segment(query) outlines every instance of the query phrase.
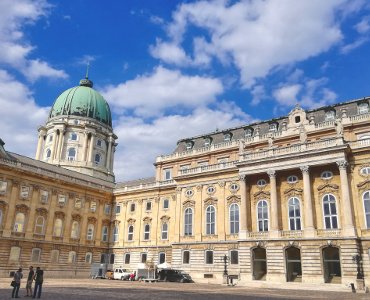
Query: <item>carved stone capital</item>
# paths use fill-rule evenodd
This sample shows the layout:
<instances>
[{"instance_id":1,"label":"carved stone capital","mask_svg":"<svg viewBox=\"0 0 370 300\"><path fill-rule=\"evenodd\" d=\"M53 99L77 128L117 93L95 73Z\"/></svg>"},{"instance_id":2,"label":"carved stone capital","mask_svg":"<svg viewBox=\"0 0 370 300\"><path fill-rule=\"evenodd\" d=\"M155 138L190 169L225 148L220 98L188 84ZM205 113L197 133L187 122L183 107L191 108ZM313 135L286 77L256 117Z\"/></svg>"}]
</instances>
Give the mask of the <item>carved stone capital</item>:
<instances>
[{"instance_id":1,"label":"carved stone capital","mask_svg":"<svg viewBox=\"0 0 370 300\"><path fill-rule=\"evenodd\" d=\"M346 170L348 165L348 162L344 160L340 160L342 161L337 161L336 163L338 166L340 170Z\"/></svg>"},{"instance_id":2,"label":"carved stone capital","mask_svg":"<svg viewBox=\"0 0 370 300\"><path fill-rule=\"evenodd\" d=\"M270 178L275 178L276 176L276 171L274 170L268 170L267 173Z\"/></svg>"},{"instance_id":3,"label":"carved stone capital","mask_svg":"<svg viewBox=\"0 0 370 300\"><path fill-rule=\"evenodd\" d=\"M308 174L309 172L309 166L307 165L303 166L301 166L300 169L303 175L304 174Z\"/></svg>"},{"instance_id":4,"label":"carved stone capital","mask_svg":"<svg viewBox=\"0 0 370 300\"><path fill-rule=\"evenodd\" d=\"M244 174L239 174L239 180L241 181L245 181L246 179L246 175Z\"/></svg>"}]
</instances>

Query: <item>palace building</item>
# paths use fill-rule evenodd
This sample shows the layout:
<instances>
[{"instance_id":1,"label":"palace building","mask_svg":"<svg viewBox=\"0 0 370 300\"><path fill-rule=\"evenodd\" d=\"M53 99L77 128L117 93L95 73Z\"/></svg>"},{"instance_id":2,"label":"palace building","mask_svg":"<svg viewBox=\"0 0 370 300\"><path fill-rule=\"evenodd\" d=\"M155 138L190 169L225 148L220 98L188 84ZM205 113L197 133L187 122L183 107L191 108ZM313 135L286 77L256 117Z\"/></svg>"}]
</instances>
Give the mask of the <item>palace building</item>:
<instances>
[{"instance_id":1,"label":"palace building","mask_svg":"<svg viewBox=\"0 0 370 300\"><path fill-rule=\"evenodd\" d=\"M155 162L155 176L129 182L115 183L113 165L117 137L113 132L109 103L93 88L92 82L86 78L79 85L64 92L55 100L45 125L39 128L39 137L35 159L8 152L2 142L0 149L0 275L6 275L19 266L40 265L52 276L88 277L94 264L106 263L132 270L141 264L154 265L165 263L189 273L195 281L222 283L224 276L224 264L226 260L228 274L245 284L252 281L342 284L357 283L359 288L370 283L370 98L359 99L307 111L297 106L287 116L179 140L172 154L158 156Z\"/></svg>"}]
</instances>

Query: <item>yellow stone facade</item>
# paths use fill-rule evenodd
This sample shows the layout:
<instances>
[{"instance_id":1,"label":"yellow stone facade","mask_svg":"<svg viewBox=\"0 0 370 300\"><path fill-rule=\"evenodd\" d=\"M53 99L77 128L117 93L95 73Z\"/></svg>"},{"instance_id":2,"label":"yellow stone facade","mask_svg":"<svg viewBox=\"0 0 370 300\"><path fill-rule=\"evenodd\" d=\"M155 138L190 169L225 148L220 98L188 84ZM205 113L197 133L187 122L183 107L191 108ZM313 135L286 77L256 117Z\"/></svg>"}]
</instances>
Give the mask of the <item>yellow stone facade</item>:
<instances>
[{"instance_id":1,"label":"yellow stone facade","mask_svg":"<svg viewBox=\"0 0 370 300\"><path fill-rule=\"evenodd\" d=\"M133 270L144 264L158 265L164 262L189 273L195 281L223 282L224 274L223 256L227 256L227 271L243 284L253 280L287 282L347 284L353 282L362 287L359 278L363 272L366 286L370 284L370 128L369 98L365 98L309 111L296 107L286 117L248 125L181 140L172 154L159 156L155 163L155 177L123 183L114 183L3 151L0 161L0 199L1 219L0 268L4 275L21 265L40 265L54 276L88 276L94 264L102 263ZM63 220L62 235L54 235L56 218ZM41 216L44 220L42 233L36 233L40 228ZM24 215L23 223L17 219L18 212ZM42 198L46 191L48 196L46 203ZM362 259L359 265L354 261L355 257ZM23 229L18 232L17 221ZM60 195L65 197L61 204Z\"/></svg>"}]
</instances>

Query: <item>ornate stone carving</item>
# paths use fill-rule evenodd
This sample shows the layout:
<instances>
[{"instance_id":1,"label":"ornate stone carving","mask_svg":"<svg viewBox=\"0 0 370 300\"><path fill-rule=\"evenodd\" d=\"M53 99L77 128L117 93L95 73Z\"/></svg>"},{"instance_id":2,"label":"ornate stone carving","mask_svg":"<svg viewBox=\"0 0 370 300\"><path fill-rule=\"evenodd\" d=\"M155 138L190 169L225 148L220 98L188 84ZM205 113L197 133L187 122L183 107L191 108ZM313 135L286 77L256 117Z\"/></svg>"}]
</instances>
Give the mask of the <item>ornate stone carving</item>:
<instances>
[{"instance_id":1,"label":"ornate stone carving","mask_svg":"<svg viewBox=\"0 0 370 300\"><path fill-rule=\"evenodd\" d=\"M55 218L58 218L63 220L65 217L65 213L61 211L56 211L54 214Z\"/></svg>"},{"instance_id":2,"label":"ornate stone carving","mask_svg":"<svg viewBox=\"0 0 370 300\"><path fill-rule=\"evenodd\" d=\"M183 207L185 208L190 207L194 207L195 205L195 201L191 200L187 200L183 202Z\"/></svg>"},{"instance_id":3,"label":"ornate stone carving","mask_svg":"<svg viewBox=\"0 0 370 300\"><path fill-rule=\"evenodd\" d=\"M130 217L127 221L129 225L133 225L136 221L136 219L131 218Z\"/></svg>"},{"instance_id":4,"label":"ornate stone carving","mask_svg":"<svg viewBox=\"0 0 370 300\"><path fill-rule=\"evenodd\" d=\"M339 169L347 169L348 163L347 161L343 160L339 161L337 161L336 164L338 165Z\"/></svg>"},{"instance_id":5,"label":"ornate stone carving","mask_svg":"<svg viewBox=\"0 0 370 300\"><path fill-rule=\"evenodd\" d=\"M110 220L108 219L104 219L103 221L102 219L102 224L106 226L109 226L110 224Z\"/></svg>"},{"instance_id":6,"label":"ornate stone carving","mask_svg":"<svg viewBox=\"0 0 370 300\"><path fill-rule=\"evenodd\" d=\"M360 191L369 190L370 188L370 179L369 179L367 180L366 180L358 184L357 185L357 186Z\"/></svg>"},{"instance_id":7,"label":"ornate stone carving","mask_svg":"<svg viewBox=\"0 0 370 300\"><path fill-rule=\"evenodd\" d=\"M320 191L326 190L337 191L339 188L339 186L335 184L326 183L328 184L321 185L317 188L319 192Z\"/></svg>"},{"instance_id":8,"label":"ornate stone carving","mask_svg":"<svg viewBox=\"0 0 370 300\"><path fill-rule=\"evenodd\" d=\"M77 214L72 214L72 219L73 221L77 221L80 222L82 218L81 215Z\"/></svg>"},{"instance_id":9,"label":"ornate stone carving","mask_svg":"<svg viewBox=\"0 0 370 300\"><path fill-rule=\"evenodd\" d=\"M301 166L300 169L303 174L305 173L309 173L309 166L305 165L306 166Z\"/></svg>"},{"instance_id":10,"label":"ornate stone carving","mask_svg":"<svg viewBox=\"0 0 370 300\"><path fill-rule=\"evenodd\" d=\"M159 219L163 222L161 223L168 222L170 219L170 217L166 215L163 216Z\"/></svg>"},{"instance_id":11,"label":"ornate stone carving","mask_svg":"<svg viewBox=\"0 0 370 300\"><path fill-rule=\"evenodd\" d=\"M225 188L226 182L224 181L220 181L219 180L218 185L223 188L224 186Z\"/></svg>"},{"instance_id":12,"label":"ornate stone carving","mask_svg":"<svg viewBox=\"0 0 370 300\"><path fill-rule=\"evenodd\" d=\"M0 200L0 207L1 209L5 209L8 204L6 201Z\"/></svg>"},{"instance_id":13,"label":"ornate stone carving","mask_svg":"<svg viewBox=\"0 0 370 300\"><path fill-rule=\"evenodd\" d=\"M25 214L29 211L30 208L27 205L23 204L20 204L16 205L16 212L26 213Z\"/></svg>"},{"instance_id":14,"label":"ornate stone carving","mask_svg":"<svg viewBox=\"0 0 370 300\"><path fill-rule=\"evenodd\" d=\"M88 217L88 219L87 219L89 224L94 224L94 226L97 222L97 219L94 217Z\"/></svg>"},{"instance_id":15,"label":"ornate stone carving","mask_svg":"<svg viewBox=\"0 0 370 300\"><path fill-rule=\"evenodd\" d=\"M152 219L153 218L148 217L144 217L146 218L143 218L143 222L146 223L151 223Z\"/></svg>"},{"instance_id":16,"label":"ornate stone carving","mask_svg":"<svg viewBox=\"0 0 370 300\"><path fill-rule=\"evenodd\" d=\"M255 201L261 200L264 199L270 199L270 192L268 192L260 190L260 191L257 192L253 194L254 200Z\"/></svg>"},{"instance_id":17,"label":"ornate stone carving","mask_svg":"<svg viewBox=\"0 0 370 300\"><path fill-rule=\"evenodd\" d=\"M267 173L270 178L275 178L276 176L276 171L274 170L268 170Z\"/></svg>"},{"instance_id":18,"label":"ornate stone carving","mask_svg":"<svg viewBox=\"0 0 370 300\"><path fill-rule=\"evenodd\" d=\"M288 189L284 191L284 195L285 195L289 198L295 196L300 196L301 198L303 190L298 188L291 188L289 189Z\"/></svg>"},{"instance_id":19,"label":"ornate stone carving","mask_svg":"<svg viewBox=\"0 0 370 300\"><path fill-rule=\"evenodd\" d=\"M241 200L241 196L237 195L232 195L227 197L227 201L228 205L232 205L230 204L235 203L239 204Z\"/></svg>"},{"instance_id":20,"label":"ornate stone carving","mask_svg":"<svg viewBox=\"0 0 370 300\"><path fill-rule=\"evenodd\" d=\"M48 213L48 210L44 208L37 208L36 211L37 214L42 216L46 217Z\"/></svg>"},{"instance_id":21,"label":"ornate stone carving","mask_svg":"<svg viewBox=\"0 0 370 300\"><path fill-rule=\"evenodd\" d=\"M247 176L244 174L239 174L239 180L244 182L245 181Z\"/></svg>"},{"instance_id":22,"label":"ornate stone carving","mask_svg":"<svg viewBox=\"0 0 370 300\"><path fill-rule=\"evenodd\" d=\"M197 185L196 188L198 192L201 191L203 186L201 185Z\"/></svg>"},{"instance_id":23,"label":"ornate stone carving","mask_svg":"<svg viewBox=\"0 0 370 300\"><path fill-rule=\"evenodd\" d=\"M213 197L210 197L204 200L204 206L207 206L212 205L217 206L217 201L218 201L217 199Z\"/></svg>"}]
</instances>

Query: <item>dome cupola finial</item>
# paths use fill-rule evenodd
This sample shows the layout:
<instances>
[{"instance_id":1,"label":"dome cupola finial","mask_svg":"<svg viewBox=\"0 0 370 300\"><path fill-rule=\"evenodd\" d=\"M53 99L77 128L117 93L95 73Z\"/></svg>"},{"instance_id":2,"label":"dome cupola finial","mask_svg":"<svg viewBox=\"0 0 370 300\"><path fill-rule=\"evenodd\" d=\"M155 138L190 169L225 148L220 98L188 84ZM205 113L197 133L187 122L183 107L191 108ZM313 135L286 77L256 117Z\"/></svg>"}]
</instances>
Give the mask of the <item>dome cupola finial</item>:
<instances>
[{"instance_id":1,"label":"dome cupola finial","mask_svg":"<svg viewBox=\"0 0 370 300\"><path fill-rule=\"evenodd\" d=\"M90 63L88 61L86 72L85 78L80 80L80 81L79 85L82 86L90 87L91 88L93 87L93 83L92 81L88 79L88 75Z\"/></svg>"}]
</instances>

